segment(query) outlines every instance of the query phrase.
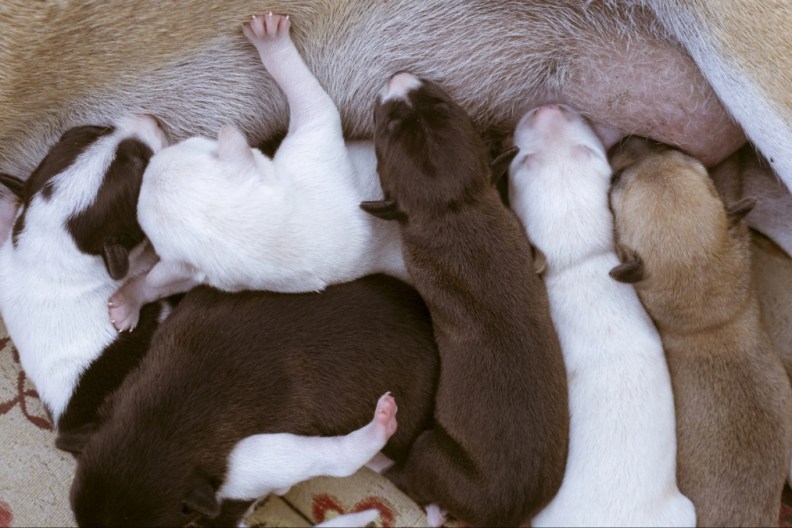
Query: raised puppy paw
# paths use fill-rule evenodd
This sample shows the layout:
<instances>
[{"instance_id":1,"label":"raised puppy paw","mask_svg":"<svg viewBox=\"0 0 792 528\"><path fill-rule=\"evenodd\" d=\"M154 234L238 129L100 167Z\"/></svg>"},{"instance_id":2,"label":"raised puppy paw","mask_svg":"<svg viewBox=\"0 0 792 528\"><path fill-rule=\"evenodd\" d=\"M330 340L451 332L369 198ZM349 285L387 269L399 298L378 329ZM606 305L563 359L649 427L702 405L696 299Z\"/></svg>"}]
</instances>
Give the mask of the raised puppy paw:
<instances>
[{"instance_id":1,"label":"raised puppy paw","mask_svg":"<svg viewBox=\"0 0 792 528\"><path fill-rule=\"evenodd\" d=\"M285 44L291 44L289 33L290 23L288 16L274 14L270 13L263 15L254 15L249 22L243 24L243 33L248 39L258 50L264 60L270 52Z\"/></svg>"}]
</instances>

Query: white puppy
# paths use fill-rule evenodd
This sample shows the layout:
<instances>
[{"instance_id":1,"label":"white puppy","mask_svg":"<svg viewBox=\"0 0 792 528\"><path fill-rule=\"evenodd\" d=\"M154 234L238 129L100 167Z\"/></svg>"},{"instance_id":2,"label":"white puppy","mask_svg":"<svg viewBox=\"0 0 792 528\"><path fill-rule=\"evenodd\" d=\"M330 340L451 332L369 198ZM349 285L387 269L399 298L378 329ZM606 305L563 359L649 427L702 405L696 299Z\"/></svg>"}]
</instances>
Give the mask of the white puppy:
<instances>
[{"instance_id":1,"label":"white puppy","mask_svg":"<svg viewBox=\"0 0 792 528\"><path fill-rule=\"evenodd\" d=\"M109 127L83 126L66 131L19 191L19 204L4 198L1 217L8 226L0 251L0 312L19 354L22 367L32 381L60 432L89 425L102 398L120 381L115 376L119 369L127 368L138 357L127 349L136 347L138 334L120 337L106 317L106 300L128 275L146 264L139 258L144 237L135 219L135 204L142 175L149 158L167 142L153 117L125 117ZM102 366L96 361L103 353L122 354L125 347L127 354L106 376L96 374ZM150 334L158 316L151 313L151 323L140 332Z\"/></svg>"},{"instance_id":2,"label":"white puppy","mask_svg":"<svg viewBox=\"0 0 792 528\"><path fill-rule=\"evenodd\" d=\"M550 504L533 519L533 526L695 526L696 520L693 504L678 491L675 474L676 446L675 417L670 378L659 335L631 286L615 282L608 273L620 261L615 253L608 199L611 172L602 143L576 110L560 105L544 105L526 114L517 125L514 144L521 150L510 165L510 202L534 244L544 253L547 263L545 278L554 323L560 339L568 375L571 413L569 455L562 487Z\"/></svg>"},{"instance_id":3,"label":"white puppy","mask_svg":"<svg viewBox=\"0 0 792 528\"><path fill-rule=\"evenodd\" d=\"M139 221L161 260L146 277L130 282L110 300L110 315L119 331L135 327L140 305L204 282L225 291L256 289L283 292L319 291L331 284L348 281L382 271L407 281L397 226L372 217L359 208L360 201L383 197L376 173L376 160L371 143L345 144L338 109L302 60L290 38L288 18L271 14L253 18L242 30L259 51L264 66L283 89L290 107L289 131L272 160L249 146L244 136L232 126L221 128L217 141L196 137L167 148L154 157L144 176L138 209Z\"/></svg>"}]
</instances>

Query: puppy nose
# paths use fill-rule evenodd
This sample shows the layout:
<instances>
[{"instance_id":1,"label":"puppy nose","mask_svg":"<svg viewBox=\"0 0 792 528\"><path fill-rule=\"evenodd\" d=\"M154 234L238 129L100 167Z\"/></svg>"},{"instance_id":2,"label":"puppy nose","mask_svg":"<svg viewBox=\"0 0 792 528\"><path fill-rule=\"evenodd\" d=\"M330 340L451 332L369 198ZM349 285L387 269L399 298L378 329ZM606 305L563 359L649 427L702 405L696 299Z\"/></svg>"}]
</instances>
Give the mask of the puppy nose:
<instances>
[{"instance_id":1,"label":"puppy nose","mask_svg":"<svg viewBox=\"0 0 792 528\"><path fill-rule=\"evenodd\" d=\"M408 93L421 85L421 81L415 76L407 72L398 72L392 76L386 84L381 95L383 101L391 99L405 99Z\"/></svg>"}]
</instances>

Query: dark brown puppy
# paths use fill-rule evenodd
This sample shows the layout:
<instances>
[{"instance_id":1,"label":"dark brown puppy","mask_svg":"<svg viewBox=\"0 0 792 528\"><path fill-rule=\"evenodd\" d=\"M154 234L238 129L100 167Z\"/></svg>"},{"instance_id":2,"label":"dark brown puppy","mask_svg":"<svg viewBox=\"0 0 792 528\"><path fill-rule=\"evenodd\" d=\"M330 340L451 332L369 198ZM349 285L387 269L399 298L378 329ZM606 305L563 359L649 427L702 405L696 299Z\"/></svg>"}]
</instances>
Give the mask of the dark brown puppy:
<instances>
[{"instance_id":1,"label":"dark brown puppy","mask_svg":"<svg viewBox=\"0 0 792 528\"><path fill-rule=\"evenodd\" d=\"M695 503L698 526L771 526L778 521L778 508L792 453L792 391L779 354L765 330L751 273L750 235L744 219L754 202L745 198L726 208L702 163L680 151L633 137L615 149L610 160L616 176L610 193L618 248L623 262L610 273L617 280L634 283L637 293L661 334L673 385L677 420L677 476L680 490Z\"/></svg>"},{"instance_id":2,"label":"dark brown puppy","mask_svg":"<svg viewBox=\"0 0 792 528\"><path fill-rule=\"evenodd\" d=\"M128 377L113 398L102 427L88 439L79 458L71 499L79 526L182 526L193 520L222 525L237 525L247 505L233 500L219 503L218 492L228 475L229 455L239 441L252 435L283 432L314 436L345 435L369 422L378 397L390 390L399 405L398 426L384 452L396 461L402 460L417 435L426 428L431 415L438 360L429 315L417 292L395 279L379 275L328 288L317 294L279 294L264 292L225 293L202 287L188 293L154 335L150 349L140 368Z\"/></svg>"},{"instance_id":3,"label":"dark brown puppy","mask_svg":"<svg viewBox=\"0 0 792 528\"><path fill-rule=\"evenodd\" d=\"M400 220L405 260L416 287L430 308L441 358L441 372L435 404L435 425L418 438L406 462L403 487L422 504L437 503L459 518L478 525L495 526L516 525L529 519L557 493L565 470L569 422L566 374L558 340L552 325L545 288L535 271L530 246L515 215L503 205L494 184L485 146L467 114L435 84L401 72L390 79L375 107L376 146L378 170L386 199L381 202L365 202L362 207L376 216Z\"/></svg>"}]
</instances>

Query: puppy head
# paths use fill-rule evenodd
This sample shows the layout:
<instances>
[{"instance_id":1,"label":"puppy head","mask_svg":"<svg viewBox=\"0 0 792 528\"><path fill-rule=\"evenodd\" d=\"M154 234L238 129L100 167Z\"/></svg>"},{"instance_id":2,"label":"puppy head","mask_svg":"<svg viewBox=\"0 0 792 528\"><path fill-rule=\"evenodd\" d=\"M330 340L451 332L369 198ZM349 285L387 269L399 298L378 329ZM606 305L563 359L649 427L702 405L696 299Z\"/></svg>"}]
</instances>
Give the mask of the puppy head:
<instances>
[{"instance_id":1,"label":"puppy head","mask_svg":"<svg viewBox=\"0 0 792 528\"><path fill-rule=\"evenodd\" d=\"M374 111L377 166L386 200L377 207L363 207L380 217L408 217L413 214L440 214L474 199L483 188L492 185L486 146L477 132L469 115L436 84L403 71L390 78L377 99ZM392 210L386 210L389 203Z\"/></svg>"},{"instance_id":2,"label":"puppy head","mask_svg":"<svg viewBox=\"0 0 792 528\"><path fill-rule=\"evenodd\" d=\"M545 253L549 266L566 265L595 252L608 250L612 245L611 220L607 203L610 169L602 143L587 121L575 110L565 105L549 104L531 110L520 119L514 134L514 144L520 150L509 166L509 197L511 206L519 217L533 242Z\"/></svg>"},{"instance_id":3,"label":"puppy head","mask_svg":"<svg viewBox=\"0 0 792 528\"><path fill-rule=\"evenodd\" d=\"M185 452L172 448L170 453L163 452L162 445L169 445L167 440L160 439L155 443L130 440L106 434L106 429L100 429L89 441L77 459L77 468L70 492L71 505L78 525L88 527L109 526L128 527L184 526L199 519L212 519L220 514L221 506L216 497L217 483L201 470L190 465ZM110 424L112 430L116 424Z\"/></svg>"},{"instance_id":4,"label":"puppy head","mask_svg":"<svg viewBox=\"0 0 792 528\"><path fill-rule=\"evenodd\" d=\"M155 120L148 116L128 116L117 120L112 126L81 126L66 131L29 178L20 192L20 209L12 230L12 242L16 245L40 246L40 240L51 240L53 234L64 228L80 253L101 258L107 271L113 279L123 278L127 272L129 251L143 241L144 236L137 222L136 204L144 170L151 156L165 145L167 139Z\"/></svg>"},{"instance_id":5,"label":"puppy head","mask_svg":"<svg viewBox=\"0 0 792 528\"><path fill-rule=\"evenodd\" d=\"M615 232L622 265L614 269L611 275L618 280L632 283L646 280L645 288L652 286L651 278L660 282L667 288L670 282L686 280L693 274L711 274L716 271L713 261L723 256L723 248L733 245L733 241L742 237L739 231L745 230L742 218L752 208L752 201L744 201L726 209L705 167L695 159L669 147L639 138L634 137L613 148L612 161L614 171L610 199L615 222Z\"/></svg>"},{"instance_id":6,"label":"puppy head","mask_svg":"<svg viewBox=\"0 0 792 528\"><path fill-rule=\"evenodd\" d=\"M568 192L569 177L574 185L585 185L586 180L609 181L610 171L604 146L586 119L571 107L561 104L548 104L530 110L519 121L514 134L514 145L520 149L518 154L511 163L510 172L515 180L528 184L533 180L540 180L545 191L562 194Z\"/></svg>"}]
</instances>

